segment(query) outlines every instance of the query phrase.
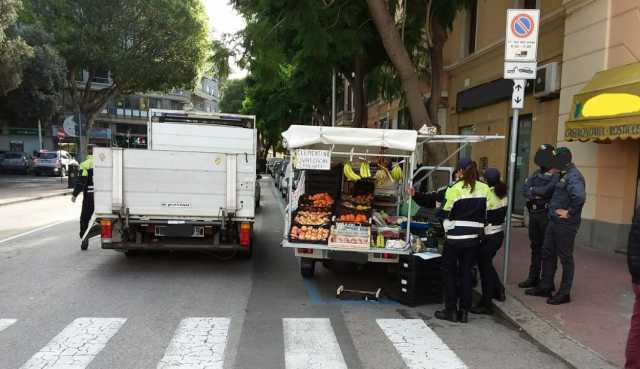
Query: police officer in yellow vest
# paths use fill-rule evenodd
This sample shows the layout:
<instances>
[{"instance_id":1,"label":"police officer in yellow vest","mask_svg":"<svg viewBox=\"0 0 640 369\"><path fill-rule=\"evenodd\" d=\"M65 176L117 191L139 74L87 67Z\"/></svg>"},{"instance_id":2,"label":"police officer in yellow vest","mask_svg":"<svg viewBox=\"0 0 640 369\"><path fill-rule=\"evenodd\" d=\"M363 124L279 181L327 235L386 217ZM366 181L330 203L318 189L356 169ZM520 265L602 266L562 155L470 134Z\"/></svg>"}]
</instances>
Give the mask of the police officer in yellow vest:
<instances>
[{"instance_id":1,"label":"police officer in yellow vest","mask_svg":"<svg viewBox=\"0 0 640 369\"><path fill-rule=\"evenodd\" d=\"M456 172L457 182L446 190L443 210L446 214L446 219L442 222L446 233L446 239L443 251L442 264L445 286L445 309L435 312L435 317L439 319L468 323L468 313L472 306L472 269L477 261L477 256L485 226L487 203L490 192L489 186L479 180L479 175L476 163L468 159L461 159L457 165ZM461 289L457 288L459 278L461 278Z\"/></svg>"},{"instance_id":2,"label":"police officer in yellow vest","mask_svg":"<svg viewBox=\"0 0 640 369\"><path fill-rule=\"evenodd\" d=\"M500 179L501 175L497 169L493 168L487 168L483 174L483 178L485 182L490 188L487 200L486 224L478 255L478 263L482 284L482 297L481 301L478 305L471 309L471 312L477 314L493 314L492 299L496 299L502 301L506 300L504 287L501 282L493 264L493 260L502 245L504 237L504 226L507 210L507 185Z\"/></svg>"},{"instance_id":3,"label":"police officer in yellow vest","mask_svg":"<svg viewBox=\"0 0 640 369\"><path fill-rule=\"evenodd\" d=\"M89 226L89 222L94 212L94 195L93 172L94 165L93 160L93 145L88 145L87 150L87 155L84 161L80 165L80 176L74 188L71 200L75 202L81 191L83 194L83 198L82 209L80 219L80 238L82 238ZM86 250L88 245L88 237L83 242L81 246L82 250Z\"/></svg>"}]
</instances>

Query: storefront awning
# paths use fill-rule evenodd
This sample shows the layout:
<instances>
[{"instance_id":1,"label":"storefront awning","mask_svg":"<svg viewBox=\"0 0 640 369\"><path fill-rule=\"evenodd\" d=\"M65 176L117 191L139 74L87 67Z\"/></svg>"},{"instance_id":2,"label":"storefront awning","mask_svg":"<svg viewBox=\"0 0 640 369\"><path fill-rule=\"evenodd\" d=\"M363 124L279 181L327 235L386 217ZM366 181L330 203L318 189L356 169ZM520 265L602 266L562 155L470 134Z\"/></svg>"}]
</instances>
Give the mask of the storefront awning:
<instances>
[{"instance_id":1,"label":"storefront awning","mask_svg":"<svg viewBox=\"0 0 640 369\"><path fill-rule=\"evenodd\" d=\"M570 141L602 141L618 139L640 139L640 62L599 72L593 78L573 99L571 118L567 121L565 129L565 140Z\"/></svg>"}]
</instances>

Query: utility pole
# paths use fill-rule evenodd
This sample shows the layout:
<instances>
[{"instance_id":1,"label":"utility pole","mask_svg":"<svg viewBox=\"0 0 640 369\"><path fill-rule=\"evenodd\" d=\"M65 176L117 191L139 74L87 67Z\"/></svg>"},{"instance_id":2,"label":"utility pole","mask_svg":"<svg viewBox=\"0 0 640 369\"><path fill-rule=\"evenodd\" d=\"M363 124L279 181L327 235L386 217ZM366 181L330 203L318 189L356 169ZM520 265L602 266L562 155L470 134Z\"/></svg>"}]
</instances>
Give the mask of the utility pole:
<instances>
[{"instance_id":1,"label":"utility pole","mask_svg":"<svg viewBox=\"0 0 640 369\"><path fill-rule=\"evenodd\" d=\"M335 127L336 123L336 74L335 67L332 72L332 112L331 117L332 127Z\"/></svg>"}]
</instances>

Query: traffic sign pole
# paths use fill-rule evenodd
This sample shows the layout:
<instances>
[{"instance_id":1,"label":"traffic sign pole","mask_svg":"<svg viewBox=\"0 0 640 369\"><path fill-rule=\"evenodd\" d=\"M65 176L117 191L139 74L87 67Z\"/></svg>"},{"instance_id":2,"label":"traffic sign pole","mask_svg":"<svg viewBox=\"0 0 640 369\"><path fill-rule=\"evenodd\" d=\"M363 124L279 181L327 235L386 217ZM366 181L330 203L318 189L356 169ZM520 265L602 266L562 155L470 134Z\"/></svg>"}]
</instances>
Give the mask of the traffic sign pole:
<instances>
[{"instance_id":1,"label":"traffic sign pole","mask_svg":"<svg viewBox=\"0 0 640 369\"><path fill-rule=\"evenodd\" d=\"M514 80L514 85L511 104L513 113L509 146L508 167L508 198L505 235L505 245L503 265L503 284L507 285L511 238L512 216L515 193L515 174L517 154L517 146L520 110L524 107L526 80L535 79L537 74L537 50L540 14L539 10L519 9L507 9L505 48L504 78Z\"/></svg>"}]
</instances>

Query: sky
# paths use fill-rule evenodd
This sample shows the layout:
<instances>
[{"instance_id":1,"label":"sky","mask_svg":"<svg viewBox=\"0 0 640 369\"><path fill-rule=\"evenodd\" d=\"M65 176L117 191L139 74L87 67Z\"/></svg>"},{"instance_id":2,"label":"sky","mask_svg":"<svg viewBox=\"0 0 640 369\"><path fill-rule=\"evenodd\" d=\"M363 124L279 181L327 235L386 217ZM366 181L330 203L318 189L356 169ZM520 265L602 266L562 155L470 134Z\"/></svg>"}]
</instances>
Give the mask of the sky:
<instances>
[{"instance_id":1,"label":"sky","mask_svg":"<svg viewBox=\"0 0 640 369\"><path fill-rule=\"evenodd\" d=\"M245 26L245 21L235 10L233 6L229 5L229 0L203 0L210 22L209 27L212 32L214 37L219 39L224 33L234 33L242 30ZM232 73L230 77L232 79L245 77L246 73L246 70L240 70L232 61Z\"/></svg>"}]
</instances>

